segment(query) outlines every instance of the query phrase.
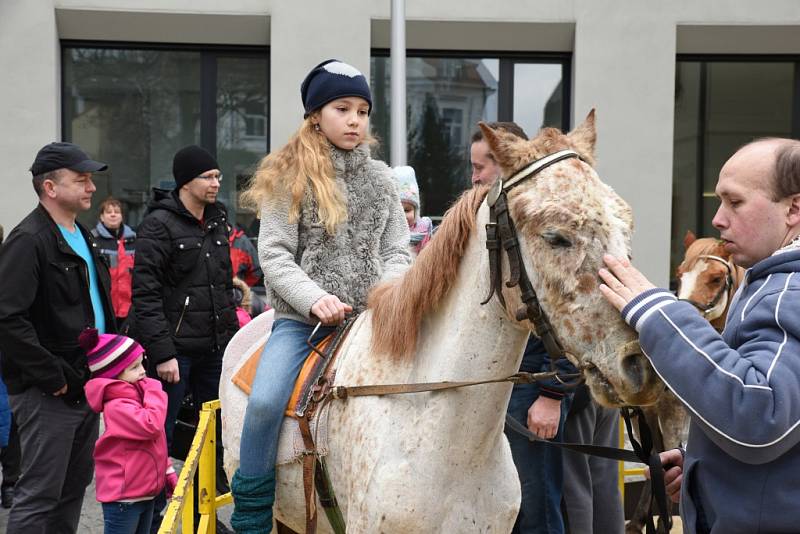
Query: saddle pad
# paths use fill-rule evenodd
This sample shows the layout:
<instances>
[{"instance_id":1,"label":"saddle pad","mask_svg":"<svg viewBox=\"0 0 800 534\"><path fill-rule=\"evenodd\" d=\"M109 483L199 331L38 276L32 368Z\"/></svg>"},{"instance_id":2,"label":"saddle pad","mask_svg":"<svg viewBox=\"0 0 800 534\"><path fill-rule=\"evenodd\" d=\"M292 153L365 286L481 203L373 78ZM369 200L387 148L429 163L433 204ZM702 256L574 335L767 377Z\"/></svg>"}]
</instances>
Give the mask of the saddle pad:
<instances>
[{"instance_id":1,"label":"saddle pad","mask_svg":"<svg viewBox=\"0 0 800 534\"><path fill-rule=\"evenodd\" d=\"M233 376L230 380L249 396L252 390L252 384L255 378L258 364L266 342L264 342L256 347L256 349L247 356L245 362Z\"/></svg>"},{"instance_id":2,"label":"saddle pad","mask_svg":"<svg viewBox=\"0 0 800 534\"><path fill-rule=\"evenodd\" d=\"M319 365L323 363L321 356L316 351L312 351L306 359L295 383L292 394L287 405L285 415L280 432L276 465L281 465L297 461L304 455L313 452L306 449L295 414L308 388L316 375L316 371ZM252 386L266 341L255 346L245 358L245 361L233 375L230 381L249 396L252 390ZM315 442L316 452L320 457L328 454L327 415L327 409L321 414L317 412L310 423L310 429ZM333 333L323 339L316 348L323 353L333 338Z\"/></svg>"},{"instance_id":3,"label":"saddle pad","mask_svg":"<svg viewBox=\"0 0 800 534\"><path fill-rule=\"evenodd\" d=\"M286 407L285 416L294 417L301 401L315 376L319 365L323 364L322 358L317 351L311 351L306 358L293 388L292 393ZM231 381L249 396L252 391L252 384L255 379L257 369L266 343L257 346L246 358L245 362L232 377ZM333 332L327 336L316 345L318 352L324 352L334 336Z\"/></svg>"}]
</instances>

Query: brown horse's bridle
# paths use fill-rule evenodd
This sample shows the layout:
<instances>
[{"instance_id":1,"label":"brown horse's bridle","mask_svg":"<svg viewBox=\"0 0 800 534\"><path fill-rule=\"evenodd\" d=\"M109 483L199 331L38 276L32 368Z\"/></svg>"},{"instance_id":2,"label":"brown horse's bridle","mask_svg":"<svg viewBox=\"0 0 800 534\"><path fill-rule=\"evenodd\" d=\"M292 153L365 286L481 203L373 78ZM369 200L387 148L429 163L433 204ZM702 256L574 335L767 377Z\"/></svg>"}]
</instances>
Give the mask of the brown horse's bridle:
<instances>
[{"instance_id":1,"label":"brown horse's bridle","mask_svg":"<svg viewBox=\"0 0 800 534\"><path fill-rule=\"evenodd\" d=\"M721 257L714 255L699 255L697 259L703 259L716 261L721 263L725 266L726 270L725 282L712 299L705 304L699 303L690 299L678 299L692 304L696 308L705 316L709 314L717 305L726 293L728 296L728 302L730 302L732 296L731 294L734 288L733 272L733 268L730 262Z\"/></svg>"},{"instance_id":2,"label":"brown horse's bridle","mask_svg":"<svg viewBox=\"0 0 800 534\"><path fill-rule=\"evenodd\" d=\"M551 367L557 359L566 358L566 352L556 336L547 315L541 305L525 268L515 225L509 210L507 195L510 190L554 164L567 159L581 158L576 152L571 150L563 150L546 156L526 165L505 181L498 179L487 194L487 203L490 209L490 222L486 224L486 247L489 252L490 290L482 305L488 303L494 294L505 309L506 305L502 292L502 278L501 259L502 249L506 250L509 266L509 279L505 285L509 288L519 286L521 299L523 304L514 314L517 321L528 319L533 326L536 336L540 338L550 358ZM578 379L582 374L578 373L565 376L554 375L559 382Z\"/></svg>"}]
</instances>

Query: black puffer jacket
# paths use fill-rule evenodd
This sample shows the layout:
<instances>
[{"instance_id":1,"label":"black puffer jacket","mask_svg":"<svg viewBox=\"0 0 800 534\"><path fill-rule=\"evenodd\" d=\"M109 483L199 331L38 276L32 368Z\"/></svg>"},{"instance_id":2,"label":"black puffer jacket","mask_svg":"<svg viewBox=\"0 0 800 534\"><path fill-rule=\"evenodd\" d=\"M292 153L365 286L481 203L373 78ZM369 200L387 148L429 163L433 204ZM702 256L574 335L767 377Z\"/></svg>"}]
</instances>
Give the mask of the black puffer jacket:
<instances>
[{"instance_id":1,"label":"black puffer jacket","mask_svg":"<svg viewBox=\"0 0 800 534\"><path fill-rule=\"evenodd\" d=\"M227 213L220 202L206 206L202 224L182 204L176 192L154 188L154 200L149 204L147 213L138 230L133 278L133 334L145 349L151 364L161 363L179 354L184 356L203 355L223 350L238 327L232 296L232 274L226 226Z\"/></svg>"}]
</instances>

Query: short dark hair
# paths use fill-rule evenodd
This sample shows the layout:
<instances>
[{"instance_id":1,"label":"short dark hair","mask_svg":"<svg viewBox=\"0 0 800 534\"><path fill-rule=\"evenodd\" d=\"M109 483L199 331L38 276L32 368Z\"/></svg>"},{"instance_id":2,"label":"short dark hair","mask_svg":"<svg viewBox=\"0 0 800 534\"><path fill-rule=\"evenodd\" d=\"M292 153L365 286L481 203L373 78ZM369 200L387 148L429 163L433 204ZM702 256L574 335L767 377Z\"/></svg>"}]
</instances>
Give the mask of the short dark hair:
<instances>
[{"instance_id":1,"label":"short dark hair","mask_svg":"<svg viewBox=\"0 0 800 534\"><path fill-rule=\"evenodd\" d=\"M776 150L774 172L774 179L772 187L773 201L777 201L796 194L800 193L800 141L794 140L785 140Z\"/></svg>"},{"instance_id":2,"label":"short dark hair","mask_svg":"<svg viewBox=\"0 0 800 534\"><path fill-rule=\"evenodd\" d=\"M43 184L45 180L51 180L57 182L61 179L61 173L62 169L55 169L55 170L32 176L32 184L35 192L40 199L44 193Z\"/></svg>"},{"instance_id":3,"label":"short dark hair","mask_svg":"<svg viewBox=\"0 0 800 534\"><path fill-rule=\"evenodd\" d=\"M527 136L523 129L519 125L514 122L508 121L500 121L496 122L492 122L486 123L490 128L503 130L523 139L528 140ZM471 143L481 142L484 139L482 130L479 128L472 134Z\"/></svg>"},{"instance_id":4,"label":"short dark hair","mask_svg":"<svg viewBox=\"0 0 800 534\"><path fill-rule=\"evenodd\" d=\"M120 212L122 212L122 205L120 201L115 198L110 196L101 202L99 206L99 212L100 214L104 213L107 207L112 206L119 208Z\"/></svg>"}]
</instances>

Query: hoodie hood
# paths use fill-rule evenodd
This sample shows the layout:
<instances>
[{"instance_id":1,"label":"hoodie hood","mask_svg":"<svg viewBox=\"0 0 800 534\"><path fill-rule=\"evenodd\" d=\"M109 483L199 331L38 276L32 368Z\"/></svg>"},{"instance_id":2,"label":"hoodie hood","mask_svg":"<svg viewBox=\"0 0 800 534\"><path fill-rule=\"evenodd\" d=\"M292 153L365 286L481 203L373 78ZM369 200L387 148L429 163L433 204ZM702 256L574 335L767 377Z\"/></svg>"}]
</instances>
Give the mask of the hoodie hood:
<instances>
[{"instance_id":1,"label":"hoodie hood","mask_svg":"<svg viewBox=\"0 0 800 534\"><path fill-rule=\"evenodd\" d=\"M800 272L800 248L787 246L768 257L760 261L748 270L747 275L748 282L773 274L780 273Z\"/></svg>"},{"instance_id":2,"label":"hoodie hood","mask_svg":"<svg viewBox=\"0 0 800 534\"><path fill-rule=\"evenodd\" d=\"M112 399L127 398L134 400L141 400L142 394L137 386L122 380L105 378L93 378L87 382L84 388L88 404L92 410L98 413L102 413L105 402Z\"/></svg>"},{"instance_id":3,"label":"hoodie hood","mask_svg":"<svg viewBox=\"0 0 800 534\"><path fill-rule=\"evenodd\" d=\"M113 236L102 222L98 222L95 228L100 237L108 239L116 239L116 236ZM127 225L123 223L122 228L122 233L120 237L124 239L131 239L136 237L136 235L132 228Z\"/></svg>"}]
</instances>

